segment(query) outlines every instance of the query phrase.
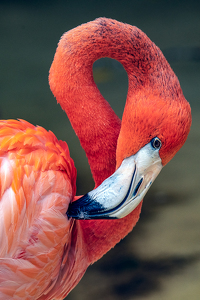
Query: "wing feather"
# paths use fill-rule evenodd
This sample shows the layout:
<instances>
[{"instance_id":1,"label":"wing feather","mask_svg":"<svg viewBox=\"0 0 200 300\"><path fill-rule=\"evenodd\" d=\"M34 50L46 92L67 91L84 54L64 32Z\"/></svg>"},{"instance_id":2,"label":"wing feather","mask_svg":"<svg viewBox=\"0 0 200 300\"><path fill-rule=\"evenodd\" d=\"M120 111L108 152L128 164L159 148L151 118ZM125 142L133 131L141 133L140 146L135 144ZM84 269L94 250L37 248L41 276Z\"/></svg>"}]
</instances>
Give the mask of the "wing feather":
<instances>
[{"instance_id":1,"label":"wing feather","mask_svg":"<svg viewBox=\"0 0 200 300\"><path fill-rule=\"evenodd\" d=\"M72 160L69 155L69 151L66 143L58 141L54 135L40 127L35 127L27 122L21 121L10 120L8 121L0 121L0 234L0 299L38 299L41 295L46 294L52 289L58 279L66 246L71 238L71 229L72 223L68 219L66 215L67 208L75 193L75 185L76 171Z\"/></svg>"}]
</instances>

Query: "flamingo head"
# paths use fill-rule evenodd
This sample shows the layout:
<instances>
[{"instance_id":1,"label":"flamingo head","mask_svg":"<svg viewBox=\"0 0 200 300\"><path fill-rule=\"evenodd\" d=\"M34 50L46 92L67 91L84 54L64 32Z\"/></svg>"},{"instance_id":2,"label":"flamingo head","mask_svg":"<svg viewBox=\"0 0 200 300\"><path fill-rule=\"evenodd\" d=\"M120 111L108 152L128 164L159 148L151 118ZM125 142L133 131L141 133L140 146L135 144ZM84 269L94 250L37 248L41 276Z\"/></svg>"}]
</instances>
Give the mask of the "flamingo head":
<instances>
[{"instance_id":1,"label":"flamingo head","mask_svg":"<svg viewBox=\"0 0 200 300\"><path fill-rule=\"evenodd\" d=\"M122 124L118 140L117 149L117 168L125 158L137 153L142 147L150 142L155 137L159 138L161 144L159 151L159 155L161 160L162 166L165 166L174 156L186 141L191 125L191 111L190 106L184 97L181 89L178 96L170 97L168 96L164 97L146 92L139 91L134 97L134 102L131 96L128 96L122 120Z\"/></svg>"},{"instance_id":2,"label":"flamingo head","mask_svg":"<svg viewBox=\"0 0 200 300\"><path fill-rule=\"evenodd\" d=\"M189 104L185 99L181 91L179 97L171 98L145 94L141 91L134 97L134 101L128 96L122 120L122 124L117 146L117 156L116 171L98 187L70 205L67 216L79 219L121 218L127 215L136 208L143 198L154 180L161 170L173 157L185 142L191 126L191 112Z\"/></svg>"}]
</instances>

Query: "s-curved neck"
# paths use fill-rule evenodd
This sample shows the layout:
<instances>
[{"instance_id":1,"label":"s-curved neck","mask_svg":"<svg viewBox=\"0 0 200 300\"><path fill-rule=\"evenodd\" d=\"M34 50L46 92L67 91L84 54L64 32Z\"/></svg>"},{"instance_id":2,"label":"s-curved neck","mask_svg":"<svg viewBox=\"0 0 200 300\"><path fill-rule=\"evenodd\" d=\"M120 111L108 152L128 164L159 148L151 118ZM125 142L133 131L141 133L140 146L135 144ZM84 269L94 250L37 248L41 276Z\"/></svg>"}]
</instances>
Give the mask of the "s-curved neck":
<instances>
[{"instance_id":1,"label":"s-curved neck","mask_svg":"<svg viewBox=\"0 0 200 300\"><path fill-rule=\"evenodd\" d=\"M156 68L162 68L156 65L155 61L160 60L159 55L162 55L159 49L149 39L145 34L135 27L109 19L99 18L94 21L82 25L65 33L59 43L50 71L49 79L51 90L63 109L65 110L87 156L96 186L113 173L116 166L116 146L121 124L119 119L99 91L94 81L92 68L94 61L102 57L109 57L118 60L124 67L127 72L129 80L129 88L127 100L138 90L150 84L155 84L152 74Z\"/></svg>"},{"instance_id":2,"label":"s-curved neck","mask_svg":"<svg viewBox=\"0 0 200 300\"><path fill-rule=\"evenodd\" d=\"M129 83L128 93L125 110L129 111L129 105L133 98L133 96L136 92L150 89L156 91L161 95L164 90L166 95L165 82L160 85L159 77L163 78L164 73L168 73L170 68L159 49L155 45L145 34L135 27L109 19L99 18L94 21L82 25L64 34L59 43L50 71L49 79L51 90L63 109L65 110L87 156L96 186L113 173L116 167L116 153L117 141L121 126L121 122L99 91L94 81L92 67L95 60L104 57L108 57L118 60L124 67L128 75ZM111 221L102 220L94 221L82 221L80 222L85 240L88 245L89 261L92 262L99 258L131 231L139 217L141 207L141 203L131 214L121 220ZM168 85L174 79L171 78L167 80ZM168 88L168 94L173 92Z\"/></svg>"}]
</instances>

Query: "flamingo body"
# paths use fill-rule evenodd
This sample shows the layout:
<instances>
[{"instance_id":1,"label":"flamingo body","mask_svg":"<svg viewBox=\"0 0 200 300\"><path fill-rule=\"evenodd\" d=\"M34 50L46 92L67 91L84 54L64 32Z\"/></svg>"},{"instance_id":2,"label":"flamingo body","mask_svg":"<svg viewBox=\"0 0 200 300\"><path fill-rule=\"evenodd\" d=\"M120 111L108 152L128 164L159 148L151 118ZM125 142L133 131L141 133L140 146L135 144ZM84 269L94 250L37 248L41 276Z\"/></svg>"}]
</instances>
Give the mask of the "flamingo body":
<instances>
[{"instance_id":1,"label":"flamingo body","mask_svg":"<svg viewBox=\"0 0 200 300\"><path fill-rule=\"evenodd\" d=\"M63 250L66 244L70 244L70 235L72 223L66 217L66 211L70 202L73 198L75 193L75 188L76 170L73 162L69 155L67 143L57 140L53 133L47 131L40 127L35 127L28 122L22 121L9 120L0 122L0 172L1 176L0 227L0 298L5 299L14 297L14 299L36 299L41 294L41 290L46 290L54 285L60 271L63 262L66 258L63 257Z\"/></svg>"},{"instance_id":2,"label":"flamingo body","mask_svg":"<svg viewBox=\"0 0 200 300\"><path fill-rule=\"evenodd\" d=\"M130 157L134 158L141 149L151 149L146 152L148 157L148 151L154 151L158 158L156 163L164 165L170 160L185 142L191 125L191 113L189 104L184 97L177 78L159 49L149 39L145 34L135 27L105 18L100 18L94 21L84 24L68 32L61 38L50 71L49 80L51 89L61 107L65 110L87 156L95 183L96 188ZM78 203L76 194L76 171L66 143L57 140L53 133L22 120L0 121L0 247L0 299L8 300L13 299L63 299L78 282L89 265L100 258L132 230L139 218L142 202L122 219L75 220L66 216L69 206ZM92 66L94 61L105 56L116 59L121 62L127 72L129 80L129 88L122 123L100 93L93 79ZM138 197L140 186L136 185L134 196L130 195L131 200ZM158 145L153 145L154 141L159 141Z\"/></svg>"}]
</instances>

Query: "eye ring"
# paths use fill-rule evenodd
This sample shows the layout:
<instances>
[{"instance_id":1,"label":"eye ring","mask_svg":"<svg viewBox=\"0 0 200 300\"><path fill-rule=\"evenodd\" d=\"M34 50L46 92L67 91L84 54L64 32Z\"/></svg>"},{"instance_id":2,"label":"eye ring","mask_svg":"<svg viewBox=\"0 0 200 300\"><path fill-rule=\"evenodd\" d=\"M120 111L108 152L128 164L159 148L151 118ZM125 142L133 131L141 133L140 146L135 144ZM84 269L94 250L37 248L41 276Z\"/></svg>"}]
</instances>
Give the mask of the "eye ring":
<instances>
[{"instance_id":1,"label":"eye ring","mask_svg":"<svg viewBox=\"0 0 200 300\"><path fill-rule=\"evenodd\" d=\"M154 149L159 150L161 148L162 144L159 138L157 137L156 137L151 140L151 144Z\"/></svg>"}]
</instances>

